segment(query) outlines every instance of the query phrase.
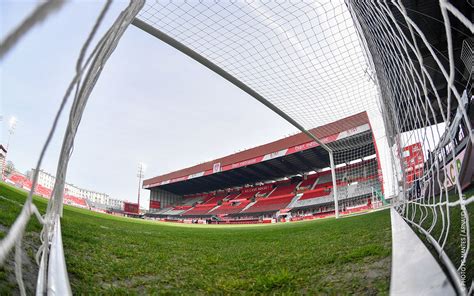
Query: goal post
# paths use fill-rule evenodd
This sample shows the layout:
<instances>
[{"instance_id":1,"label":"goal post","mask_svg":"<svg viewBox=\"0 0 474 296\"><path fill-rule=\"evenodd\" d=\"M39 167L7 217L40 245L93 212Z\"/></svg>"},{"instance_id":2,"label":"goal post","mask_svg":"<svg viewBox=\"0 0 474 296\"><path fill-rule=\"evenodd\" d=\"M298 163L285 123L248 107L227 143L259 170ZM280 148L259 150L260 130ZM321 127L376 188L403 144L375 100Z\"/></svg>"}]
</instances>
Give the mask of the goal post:
<instances>
[{"instance_id":1,"label":"goal post","mask_svg":"<svg viewBox=\"0 0 474 296\"><path fill-rule=\"evenodd\" d=\"M333 151L329 151L330 164L331 172L331 176L333 188L332 192L334 200L335 215L336 219L339 218L339 205L337 191L337 183L336 172L335 168L334 155Z\"/></svg>"},{"instance_id":2,"label":"goal post","mask_svg":"<svg viewBox=\"0 0 474 296\"><path fill-rule=\"evenodd\" d=\"M240 89L248 94L274 112L296 128L308 136L329 153L331 171L333 175L333 193L335 205L335 213L337 219L339 215L337 204L337 192L336 187L337 185L335 173L335 166L333 156L333 152L330 147L324 143L296 120L259 93L237 78L199 53L153 26L137 18L133 21L133 25L139 28L195 60L216 73Z\"/></svg>"},{"instance_id":3,"label":"goal post","mask_svg":"<svg viewBox=\"0 0 474 296\"><path fill-rule=\"evenodd\" d=\"M366 111L374 128L373 142L385 142L383 151L372 151L367 138L328 146L335 212L351 207L353 203L345 202L356 192L367 192L369 198L373 190L393 198L391 202L408 223L427 232L433 239L438 254L445 252L457 268L450 268L450 276L456 283L459 294L466 294L466 288L460 284L460 270L466 263L467 255L460 256L458 247L454 252L446 247L454 242L453 233L460 235L460 229L453 230L454 215L450 211L467 212L472 199L464 198L462 192L467 186L460 181L458 172L453 171L452 184L448 184L446 168L459 159L461 149L474 140L466 103L461 94L467 92L469 102L472 95L471 75L472 67L464 67L460 57L472 60L466 50L460 52L461 44L468 44L473 32L473 24L463 13L469 10L468 3L455 3L443 0L418 7L413 2L396 0L375 2L346 0L342 1L302 2L295 5L289 2L258 1L238 2L215 1L211 4L181 2L173 4L162 0L146 4L135 23L164 35L175 44L179 43L216 66L227 74L241 82L291 118L305 130L322 125L358 112ZM457 140L446 134L456 112L460 115L463 134L456 133ZM442 148L436 144L444 138L449 139ZM419 144L420 149L417 153L411 148ZM360 174L365 176L357 181L354 176ZM461 219L469 224L468 214ZM346 168L351 168L353 175L346 173ZM374 181L373 176L379 177L379 185ZM382 167L379 162L381 157L385 160ZM381 171L388 173L381 179ZM445 38L435 39L441 33Z\"/></svg>"},{"instance_id":4,"label":"goal post","mask_svg":"<svg viewBox=\"0 0 474 296\"><path fill-rule=\"evenodd\" d=\"M41 260L36 293L55 292L66 295L71 293L67 277L60 233L65 179L76 133L89 97L105 65L127 28L132 24L185 54L219 75L273 111L324 149L324 161L327 190L331 191L335 216L351 212L352 207L369 202L374 195L391 196L393 207L413 229L417 229L447 272L458 294L463 295L472 294L474 271L472 254L470 217L474 204L474 197L465 195L474 174L472 166L474 138L472 113L473 107L472 56L474 25L464 13L470 9L468 2L440 0L417 6L415 1L361 1L345 0L323 1L200 1L130 0L129 4L88 54L91 43L111 2L107 1L79 55L75 75L69 84L40 155L33 178L33 186L19 216L0 243L0 263L4 264L6 256L15 248L16 276L21 294L25 294L21 266L21 242L26 225L33 214L43 224L42 243L38 254ZM59 118L71 96L73 101L56 172L56 183L44 218L31 201L42 160L57 126ZM364 111L369 119L362 132L327 142L318 134L309 131ZM335 135L341 131L337 128L327 127L324 134ZM6 46L2 40L0 58L15 44ZM62 6L50 4L41 6L49 12ZM31 26L20 25L20 33L37 23L38 19L30 20ZM19 34L11 40L21 40Z\"/></svg>"},{"instance_id":5,"label":"goal post","mask_svg":"<svg viewBox=\"0 0 474 296\"><path fill-rule=\"evenodd\" d=\"M131 0L128 5L119 15L111 26L98 42L90 54L86 56L87 51L106 13L110 7L111 1L106 2L80 52L76 65L76 73L68 86L40 154L33 176L32 187L20 214L6 235L0 242L0 265L4 263L6 257L15 245L15 274L21 295L26 295L22 272L22 241L26 226L31 216L35 214L43 227L40 237L42 242L37 254L40 263L36 287L36 295L72 295L67 272L62 242L60 221L62 214L65 181L69 160L72 155L74 139L89 97L108 59L115 49L123 34L144 4L145 0ZM43 158L57 127L59 119L70 96L73 96L72 104L58 162L56 176L57 176L51 196L48 202L46 213L42 217L33 203L32 197L34 193ZM24 31L38 22L29 16L18 28L25 28L12 34L14 35ZM46 14L58 5L54 3L63 1L48 1L44 5L40 5L39 10L46 10L39 14ZM1 58L14 44L6 45L2 40L1 51ZM4 41L13 40L17 41L21 36ZM74 88L76 90L75 95L71 95Z\"/></svg>"}]
</instances>

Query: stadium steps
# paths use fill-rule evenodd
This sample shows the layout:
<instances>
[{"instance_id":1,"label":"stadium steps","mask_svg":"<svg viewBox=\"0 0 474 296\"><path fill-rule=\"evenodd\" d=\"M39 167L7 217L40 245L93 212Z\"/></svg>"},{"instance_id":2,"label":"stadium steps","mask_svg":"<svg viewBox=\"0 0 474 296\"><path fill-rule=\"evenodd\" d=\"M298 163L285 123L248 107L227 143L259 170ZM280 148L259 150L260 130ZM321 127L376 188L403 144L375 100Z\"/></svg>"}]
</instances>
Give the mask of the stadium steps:
<instances>
[{"instance_id":1,"label":"stadium steps","mask_svg":"<svg viewBox=\"0 0 474 296\"><path fill-rule=\"evenodd\" d=\"M270 198L262 198L257 200L253 206L241 211L246 213L273 212L286 208L288 208L289 203L293 200L295 194L288 194Z\"/></svg>"},{"instance_id":2,"label":"stadium steps","mask_svg":"<svg viewBox=\"0 0 474 296\"><path fill-rule=\"evenodd\" d=\"M242 194L243 193L240 193L228 199L228 201L234 200L235 199L239 199Z\"/></svg>"},{"instance_id":3,"label":"stadium steps","mask_svg":"<svg viewBox=\"0 0 474 296\"><path fill-rule=\"evenodd\" d=\"M215 196L210 199L202 203L203 204L216 204L220 201L224 200L227 196Z\"/></svg>"},{"instance_id":4,"label":"stadium steps","mask_svg":"<svg viewBox=\"0 0 474 296\"><path fill-rule=\"evenodd\" d=\"M238 204L234 204L231 202L227 202L222 204L219 208L216 209L211 213L208 214L217 214L215 215L222 214L233 214L240 213L242 209L246 207L250 202L249 200L241 200Z\"/></svg>"},{"instance_id":5,"label":"stadium steps","mask_svg":"<svg viewBox=\"0 0 474 296\"><path fill-rule=\"evenodd\" d=\"M189 210L190 209L184 210L177 210L173 209L171 210L166 212L166 213L164 214L173 216L177 215L180 215Z\"/></svg>"},{"instance_id":6,"label":"stadium steps","mask_svg":"<svg viewBox=\"0 0 474 296\"><path fill-rule=\"evenodd\" d=\"M293 208L294 204L296 204L301 196L303 196L303 193L298 193L300 194L296 194L294 198L292 200L288 206L288 208Z\"/></svg>"},{"instance_id":7,"label":"stadium steps","mask_svg":"<svg viewBox=\"0 0 474 296\"><path fill-rule=\"evenodd\" d=\"M267 196L268 197L282 196L283 195L290 194L294 193L294 191L297 187L299 183L290 183L292 182L289 183L281 184L275 187Z\"/></svg>"},{"instance_id":8,"label":"stadium steps","mask_svg":"<svg viewBox=\"0 0 474 296\"><path fill-rule=\"evenodd\" d=\"M224 202L232 200L238 197L238 195L239 197L241 193L237 193L233 192L235 193L229 193L222 201Z\"/></svg>"},{"instance_id":9,"label":"stadium steps","mask_svg":"<svg viewBox=\"0 0 474 296\"><path fill-rule=\"evenodd\" d=\"M310 206L314 206L315 205L329 203L333 201L333 196L331 192L330 194L326 196L316 197L317 198L302 199L302 198L304 194L297 200L295 202L293 205L293 208L298 208Z\"/></svg>"},{"instance_id":10,"label":"stadium steps","mask_svg":"<svg viewBox=\"0 0 474 296\"><path fill-rule=\"evenodd\" d=\"M314 184L318 185L324 183L332 182L332 177L331 173L325 173L319 177L317 181L318 182ZM316 187L315 185L314 187Z\"/></svg>"},{"instance_id":11,"label":"stadium steps","mask_svg":"<svg viewBox=\"0 0 474 296\"><path fill-rule=\"evenodd\" d=\"M215 210L219 208L221 205L216 205L215 207L210 210L209 209L209 213L211 213Z\"/></svg>"},{"instance_id":12,"label":"stadium steps","mask_svg":"<svg viewBox=\"0 0 474 296\"><path fill-rule=\"evenodd\" d=\"M296 190L298 190L300 186L303 182L303 180L302 180L296 185L295 189L296 187Z\"/></svg>"},{"instance_id":13,"label":"stadium steps","mask_svg":"<svg viewBox=\"0 0 474 296\"><path fill-rule=\"evenodd\" d=\"M278 186L275 187L271 190L267 196L268 197L270 197L275 190L277 190Z\"/></svg>"},{"instance_id":14,"label":"stadium steps","mask_svg":"<svg viewBox=\"0 0 474 296\"><path fill-rule=\"evenodd\" d=\"M191 198L187 200L182 204L184 205L188 205L192 206L193 204L199 202L200 200L201 202L203 198L201 197L203 196L198 196L200 197L192 198Z\"/></svg>"},{"instance_id":15,"label":"stadium steps","mask_svg":"<svg viewBox=\"0 0 474 296\"><path fill-rule=\"evenodd\" d=\"M243 208L241 212L244 212L245 211L256 203L258 201L255 201L250 203L245 207Z\"/></svg>"},{"instance_id":16,"label":"stadium steps","mask_svg":"<svg viewBox=\"0 0 474 296\"><path fill-rule=\"evenodd\" d=\"M184 212L181 213L181 215L182 215L189 211L193 209L193 207L189 209L184 211Z\"/></svg>"},{"instance_id":17,"label":"stadium steps","mask_svg":"<svg viewBox=\"0 0 474 296\"><path fill-rule=\"evenodd\" d=\"M297 185L296 189L299 190L303 187L304 188L311 186L307 189L310 190L312 188L315 183L319 178L312 179L312 176L308 177L308 179L304 180L303 180ZM308 183L311 182L312 180L312 183Z\"/></svg>"},{"instance_id":18,"label":"stadium steps","mask_svg":"<svg viewBox=\"0 0 474 296\"><path fill-rule=\"evenodd\" d=\"M317 178L316 178L315 182L313 184L310 189L311 190L312 190L318 185L321 178L319 177Z\"/></svg>"}]
</instances>

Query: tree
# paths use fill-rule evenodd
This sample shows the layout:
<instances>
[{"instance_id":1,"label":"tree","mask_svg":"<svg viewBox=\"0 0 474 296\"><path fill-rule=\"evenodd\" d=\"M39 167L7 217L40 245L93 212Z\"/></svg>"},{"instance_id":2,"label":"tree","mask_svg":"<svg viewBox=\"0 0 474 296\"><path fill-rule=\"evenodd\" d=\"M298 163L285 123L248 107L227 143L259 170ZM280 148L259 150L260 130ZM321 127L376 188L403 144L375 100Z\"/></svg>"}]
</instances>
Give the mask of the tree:
<instances>
[{"instance_id":1,"label":"tree","mask_svg":"<svg viewBox=\"0 0 474 296\"><path fill-rule=\"evenodd\" d=\"M9 160L6 165L4 171L6 176L8 176L12 174L14 171L15 173L15 167L13 162Z\"/></svg>"}]
</instances>

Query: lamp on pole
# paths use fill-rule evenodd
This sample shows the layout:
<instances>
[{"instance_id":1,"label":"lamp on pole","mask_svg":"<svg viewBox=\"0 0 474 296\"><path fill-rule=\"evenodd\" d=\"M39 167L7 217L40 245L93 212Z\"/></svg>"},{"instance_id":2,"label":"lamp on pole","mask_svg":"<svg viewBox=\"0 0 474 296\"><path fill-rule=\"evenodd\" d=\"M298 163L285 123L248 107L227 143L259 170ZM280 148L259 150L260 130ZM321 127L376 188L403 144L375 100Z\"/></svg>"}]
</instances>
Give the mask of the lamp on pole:
<instances>
[{"instance_id":1,"label":"lamp on pole","mask_svg":"<svg viewBox=\"0 0 474 296\"><path fill-rule=\"evenodd\" d=\"M137 177L139 178L138 187L138 209L140 212L140 199L141 185L141 181L144 176L144 172L146 168L146 166L145 164L140 162L138 166L138 170Z\"/></svg>"},{"instance_id":2,"label":"lamp on pole","mask_svg":"<svg viewBox=\"0 0 474 296\"><path fill-rule=\"evenodd\" d=\"M7 143L7 151L9 146L11 135L14 134L15 129L18 121L16 117L15 116L11 116L9 122L9 127L8 131L9 135Z\"/></svg>"},{"instance_id":3,"label":"lamp on pole","mask_svg":"<svg viewBox=\"0 0 474 296\"><path fill-rule=\"evenodd\" d=\"M7 154L9 150L9 146L11 137L13 135L18 121L16 117L15 116L11 116L8 125L9 125L8 130L8 134L9 134L7 142L5 154L3 159L1 176L2 180L4 179L4 175L6 163Z\"/></svg>"}]
</instances>

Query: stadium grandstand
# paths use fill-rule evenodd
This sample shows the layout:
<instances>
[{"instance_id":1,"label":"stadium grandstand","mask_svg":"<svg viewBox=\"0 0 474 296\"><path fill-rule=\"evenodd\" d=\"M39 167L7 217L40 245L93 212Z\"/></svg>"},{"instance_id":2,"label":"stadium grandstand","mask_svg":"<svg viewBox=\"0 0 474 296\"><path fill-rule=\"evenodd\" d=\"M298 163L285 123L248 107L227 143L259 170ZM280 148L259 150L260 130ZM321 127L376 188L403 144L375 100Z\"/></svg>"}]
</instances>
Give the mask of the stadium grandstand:
<instances>
[{"instance_id":1,"label":"stadium grandstand","mask_svg":"<svg viewBox=\"0 0 474 296\"><path fill-rule=\"evenodd\" d=\"M124 203L119 200L108 198L106 203L97 201L92 199L77 195L77 190L69 193L66 187L65 189L64 198L63 203L69 205L77 207L105 213L124 214ZM23 190L28 191L32 190L32 182L30 177L14 170L14 172L4 178L5 182ZM35 194L49 199L52 194L52 188L48 188L48 187L38 183L35 187ZM85 192L91 192L96 193L93 191L85 191L81 189ZM72 185L67 184L69 188Z\"/></svg>"},{"instance_id":2,"label":"stadium grandstand","mask_svg":"<svg viewBox=\"0 0 474 296\"><path fill-rule=\"evenodd\" d=\"M14 172L5 179L6 183L14 185L15 187L23 189L28 191L32 189L32 184L31 180L24 175L18 172ZM91 207L85 199L68 194L64 194L64 204L75 206L77 207L91 209ZM37 184L35 188L35 194L49 199L52 193L52 190L45 187L41 185Z\"/></svg>"},{"instance_id":3,"label":"stadium grandstand","mask_svg":"<svg viewBox=\"0 0 474 296\"><path fill-rule=\"evenodd\" d=\"M0 267L7 262L22 295L27 295L24 280L26 274L36 295L109 294L269 294L300 294L474 295L473 235L474 191L474 102L473 83L474 32L472 0L324 1L160 1L131 0L107 30L100 25L112 2L107 0L79 53L73 78L67 88L39 157L32 180L13 174L7 183L29 190L29 194L2 183L1 207L10 211L1 218ZM132 25L197 62L259 102L297 129L300 133L224 157L144 180L140 165L137 203L125 202L122 214L140 218L140 189L148 189L150 197L149 211L144 215L146 219L187 223L218 224L246 224L297 221L349 215L343 219L327 219L315 222L249 226L205 225L171 225L109 216L64 206L69 203L82 208L91 204L64 191L68 166L74 149L74 141L90 95L124 33ZM37 185L38 172L62 116L68 118L58 160L53 190ZM4 57L30 28L43 21L66 1L48 1L38 6L0 45L0 59ZM31 274L22 249L37 243L36 269ZM147 58L147 64L163 51L133 53ZM164 84L155 68L151 82ZM36 228L36 240L32 239L30 224ZM69 117L62 115L65 106L70 106ZM0 280L7 277L0 268ZM184 70L175 66L173 74ZM47 202L33 194L48 197Z\"/></svg>"},{"instance_id":4,"label":"stadium grandstand","mask_svg":"<svg viewBox=\"0 0 474 296\"><path fill-rule=\"evenodd\" d=\"M198 218L230 221L235 220L237 224L243 219L250 218L262 221L266 218L298 219L299 216L318 217L334 214L334 204L333 185L328 153L315 142L310 140L303 134L299 133L273 142L194 166L145 180L142 186L150 191L150 211L146 216L152 218L172 219L181 221ZM336 169L339 205L342 213L368 209L375 204L374 199L380 203L378 196L383 195L382 177L376 145L368 116L363 112L310 130L330 146L335 146L350 143L358 143L359 149L352 153L353 158L345 158L343 162L336 163Z\"/></svg>"}]
</instances>

